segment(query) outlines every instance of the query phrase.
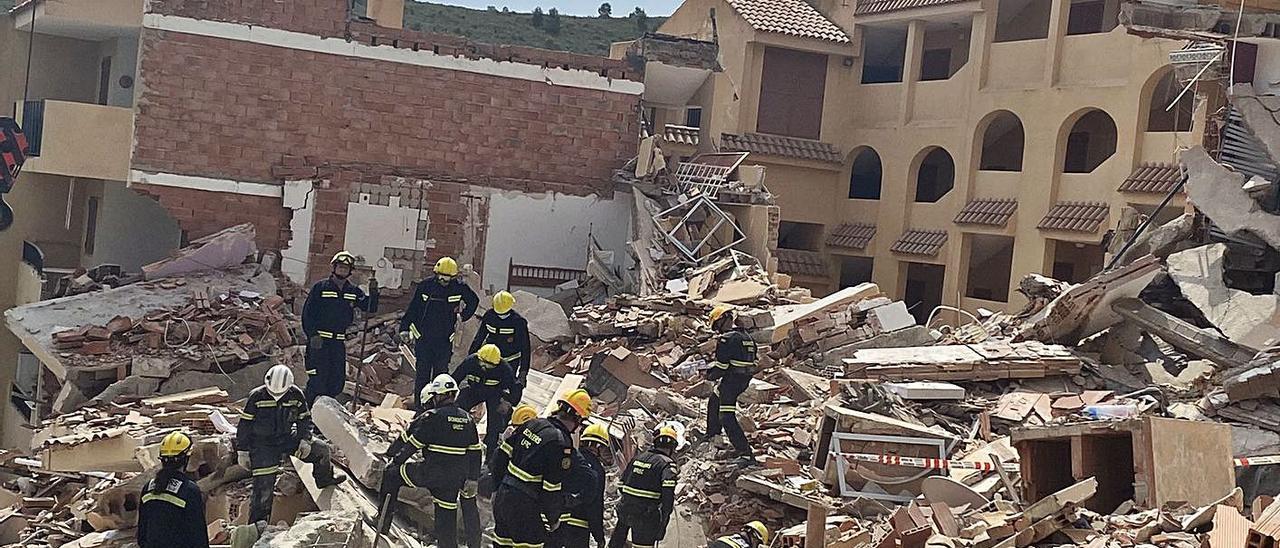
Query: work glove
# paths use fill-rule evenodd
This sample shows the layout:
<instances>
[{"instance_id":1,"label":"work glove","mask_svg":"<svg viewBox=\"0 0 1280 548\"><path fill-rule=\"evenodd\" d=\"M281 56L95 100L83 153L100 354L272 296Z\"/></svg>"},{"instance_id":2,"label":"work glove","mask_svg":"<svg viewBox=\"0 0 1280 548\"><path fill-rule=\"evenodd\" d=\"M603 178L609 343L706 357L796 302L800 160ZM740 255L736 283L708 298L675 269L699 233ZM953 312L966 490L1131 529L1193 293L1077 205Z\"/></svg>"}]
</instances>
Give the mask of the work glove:
<instances>
[{"instance_id":1,"label":"work glove","mask_svg":"<svg viewBox=\"0 0 1280 548\"><path fill-rule=\"evenodd\" d=\"M248 451L237 451L237 464L243 468L248 471L252 471L250 455Z\"/></svg>"},{"instance_id":2,"label":"work glove","mask_svg":"<svg viewBox=\"0 0 1280 548\"><path fill-rule=\"evenodd\" d=\"M401 342L406 344L411 343L411 335L409 331L401 331L398 333L398 337Z\"/></svg>"},{"instance_id":3,"label":"work glove","mask_svg":"<svg viewBox=\"0 0 1280 548\"><path fill-rule=\"evenodd\" d=\"M473 498L477 496L478 490L478 480L473 479L469 479L464 482L461 494L462 498Z\"/></svg>"},{"instance_id":4,"label":"work glove","mask_svg":"<svg viewBox=\"0 0 1280 548\"><path fill-rule=\"evenodd\" d=\"M560 521L558 515L555 519L551 519L544 515L543 520L546 525L548 533L553 533L560 525Z\"/></svg>"}]
</instances>

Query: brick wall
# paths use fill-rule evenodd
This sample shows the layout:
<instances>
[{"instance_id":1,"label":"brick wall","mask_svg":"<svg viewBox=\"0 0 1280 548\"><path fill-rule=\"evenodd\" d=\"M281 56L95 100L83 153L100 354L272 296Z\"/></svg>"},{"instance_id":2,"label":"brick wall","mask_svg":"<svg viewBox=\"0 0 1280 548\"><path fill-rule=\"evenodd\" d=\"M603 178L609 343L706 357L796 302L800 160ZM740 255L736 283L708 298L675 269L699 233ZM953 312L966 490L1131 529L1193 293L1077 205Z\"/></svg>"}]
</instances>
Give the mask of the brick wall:
<instances>
[{"instance_id":1,"label":"brick wall","mask_svg":"<svg viewBox=\"0 0 1280 548\"><path fill-rule=\"evenodd\" d=\"M469 179L473 184L538 192L553 191L579 195L609 191L611 172L635 154L637 96L465 72L337 56L172 32L145 31L140 71L143 84L136 123L134 169L261 182L277 181L271 169L287 156L306 157L312 165L361 162L416 168L434 175Z\"/></svg>"},{"instance_id":2,"label":"brick wall","mask_svg":"<svg viewBox=\"0 0 1280 548\"><path fill-rule=\"evenodd\" d=\"M578 195L612 193L611 175L636 153L638 96L489 75L311 52L144 28L139 66L141 91L137 108L133 170L282 185L285 179L317 180L309 259L313 276L326 269L329 257L344 246L348 205L364 190L411 200L419 190L431 217L425 238L436 243L427 253L388 249L387 257L397 264L431 262L443 254L472 258L478 269L483 253L487 204L482 200L473 207L466 196L472 186ZM153 196L172 212L191 239L240 222L255 222L263 249L287 248L291 213L278 199L139 184L137 189ZM173 15L254 24L329 36L343 33L345 0L151 0L151 11ZM355 39L376 43L375 33L388 33L396 47L421 48L423 44L408 40L431 36L360 25ZM610 72L613 61L548 51L558 56L558 67L597 63L597 75ZM519 51L489 48L480 53L527 60ZM480 54L464 42L454 53L472 58Z\"/></svg>"}]
</instances>

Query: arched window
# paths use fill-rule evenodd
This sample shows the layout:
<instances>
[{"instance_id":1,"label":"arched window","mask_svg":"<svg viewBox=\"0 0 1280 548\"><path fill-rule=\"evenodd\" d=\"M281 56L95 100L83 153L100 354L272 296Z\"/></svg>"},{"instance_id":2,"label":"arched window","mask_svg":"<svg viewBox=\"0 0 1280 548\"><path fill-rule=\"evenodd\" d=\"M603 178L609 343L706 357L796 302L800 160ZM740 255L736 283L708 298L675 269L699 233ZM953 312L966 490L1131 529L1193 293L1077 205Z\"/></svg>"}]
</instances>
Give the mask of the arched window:
<instances>
[{"instance_id":1,"label":"arched window","mask_svg":"<svg viewBox=\"0 0 1280 548\"><path fill-rule=\"evenodd\" d=\"M1093 108L1075 121L1066 137L1066 145L1063 168L1064 173L1090 173L1115 153L1117 140L1117 129L1113 120L1107 113Z\"/></svg>"},{"instance_id":2,"label":"arched window","mask_svg":"<svg viewBox=\"0 0 1280 548\"><path fill-rule=\"evenodd\" d=\"M1191 130L1194 105L1194 93L1190 91L1178 97L1184 88L1176 79L1172 70L1168 70L1160 79L1151 91L1151 96L1148 107L1146 132L1187 132ZM1170 107L1176 99L1177 103Z\"/></svg>"},{"instance_id":3,"label":"arched window","mask_svg":"<svg viewBox=\"0 0 1280 548\"><path fill-rule=\"evenodd\" d=\"M954 161L949 153L940 147L931 147L921 162L917 172L915 202L936 202L944 196L954 187L955 175Z\"/></svg>"},{"instance_id":4,"label":"arched window","mask_svg":"<svg viewBox=\"0 0 1280 548\"><path fill-rule=\"evenodd\" d=\"M1021 171L1022 167L1024 148L1024 134L1023 127L1018 117L1009 111L999 111L989 122L983 134L981 154L979 165L979 170L992 171Z\"/></svg>"},{"instance_id":5,"label":"arched window","mask_svg":"<svg viewBox=\"0 0 1280 548\"><path fill-rule=\"evenodd\" d=\"M876 200L880 199L883 172L879 155L870 146L861 149L855 154L850 177L848 198L853 199L865 199Z\"/></svg>"}]
</instances>

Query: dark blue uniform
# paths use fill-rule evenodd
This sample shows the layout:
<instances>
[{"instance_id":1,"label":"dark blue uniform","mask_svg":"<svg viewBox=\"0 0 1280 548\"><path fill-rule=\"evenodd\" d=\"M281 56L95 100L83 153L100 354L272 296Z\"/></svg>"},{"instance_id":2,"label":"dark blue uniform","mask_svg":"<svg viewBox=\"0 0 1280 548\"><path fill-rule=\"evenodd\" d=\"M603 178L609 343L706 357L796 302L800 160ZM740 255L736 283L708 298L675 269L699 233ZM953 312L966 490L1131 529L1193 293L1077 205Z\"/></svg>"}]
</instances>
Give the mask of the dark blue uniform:
<instances>
[{"instance_id":1,"label":"dark blue uniform","mask_svg":"<svg viewBox=\"0 0 1280 548\"><path fill-rule=\"evenodd\" d=\"M520 426L502 444L491 460L491 469L498 471L494 478L499 487L493 499L494 529L495 545L505 547L541 546L547 542L549 534L546 524L558 521L564 507L563 481L572 467L573 443L571 433L556 419L538 418Z\"/></svg>"},{"instance_id":2,"label":"dark blue uniform","mask_svg":"<svg viewBox=\"0 0 1280 548\"><path fill-rule=\"evenodd\" d=\"M481 403L485 403L487 416L484 443L487 453L492 455L502 433L509 421L510 408L506 413L501 412L501 404L504 400L513 405L519 402L515 398L516 383L512 369L507 363L503 362L493 365L487 364L473 354L462 361L455 370L452 376L462 385L458 398L458 406L468 411Z\"/></svg>"},{"instance_id":3,"label":"dark blue uniform","mask_svg":"<svg viewBox=\"0 0 1280 548\"><path fill-rule=\"evenodd\" d=\"M137 528L137 541L140 548L209 548L204 502L197 484L179 470L162 470L142 489Z\"/></svg>"},{"instance_id":4,"label":"dark blue uniform","mask_svg":"<svg viewBox=\"0 0 1280 548\"><path fill-rule=\"evenodd\" d=\"M241 412L235 440L236 450L249 452L253 479L250 512L250 523L268 520L271 514L275 483L283 458L296 453L302 440L307 440L312 450L300 460L313 464L313 475L320 486L331 484L334 475L329 445L312 438L312 423L309 409L300 390L295 386L290 388L277 400L262 386L251 391Z\"/></svg>"},{"instance_id":5,"label":"dark blue uniform","mask_svg":"<svg viewBox=\"0 0 1280 548\"><path fill-rule=\"evenodd\" d=\"M306 369L308 376L306 387L306 401L309 407L320 394L335 397L342 392L346 377L346 333L354 319L354 308L359 308L371 314L377 311L377 292L368 297L358 286L347 281L336 282L331 276L313 285L304 305L302 313L302 327L308 339L306 358Z\"/></svg>"},{"instance_id":6,"label":"dark blue uniform","mask_svg":"<svg viewBox=\"0 0 1280 548\"><path fill-rule=\"evenodd\" d=\"M631 542L634 548L652 548L664 538L674 503L677 480L677 471L673 460L668 456L655 450L650 450L635 457L622 475L620 489L622 496L617 510L618 520L609 542L609 548L623 548L630 532Z\"/></svg>"},{"instance_id":7,"label":"dark blue uniform","mask_svg":"<svg viewBox=\"0 0 1280 548\"><path fill-rule=\"evenodd\" d=\"M708 399L706 436L710 438L725 432L737 452L744 454L751 452L751 448L736 416L738 399L747 388L753 376L756 363L756 344L744 330L734 330L720 336L716 345L714 366L707 372L708 379L721 381Z\"/></svg>"},{"instance_id":8,"label":"dark blue uniform","mask_svg":"<svg viewBox=\"0 0 1280 548\"><path fill-rule=\"evenodd\" d=\"M452 352L452 343L459 315L464 322L473 316L479 304L478 296L463 282L456 277L444 282L436 275L419 283L400 322L400 330L418 338L415 347L416 373L414 394L416 404L421 408L420 393L422 388L438 375L447 372Z\"/></svg>"},{"instance_id":9,"label":"dark blue uniform","mask_svg":"<svg viewBox=\"0 0 1280 548\"><path fill-rule=\"evenodd\" d=\"M547 548L588 548L590 539L595 537L597 545L603 547L605 543L604 520L604 494L606 473L603 465L594 453L578 449L573 456L573 468L566 478L564 486L566 493L566 510L561 514L559 526L552 534Z\"/></svg>"},{"instance_id":10,"label":"dark blue uniform","mask_svg":"<svg viewBox=\"0 0 1280 548\"><path fill-rule=\"evenodd\" d=\"M505 314L499 314L493 310L489 310L481 318L481 325L472 343L469 351L474 354L485 344L494 344L499 348L503 361L512 367L518 387L513 391L513 402L519 403L530 366L531 350L530 336L527 321L513 310Z\"/></svg>"}]
</instances>

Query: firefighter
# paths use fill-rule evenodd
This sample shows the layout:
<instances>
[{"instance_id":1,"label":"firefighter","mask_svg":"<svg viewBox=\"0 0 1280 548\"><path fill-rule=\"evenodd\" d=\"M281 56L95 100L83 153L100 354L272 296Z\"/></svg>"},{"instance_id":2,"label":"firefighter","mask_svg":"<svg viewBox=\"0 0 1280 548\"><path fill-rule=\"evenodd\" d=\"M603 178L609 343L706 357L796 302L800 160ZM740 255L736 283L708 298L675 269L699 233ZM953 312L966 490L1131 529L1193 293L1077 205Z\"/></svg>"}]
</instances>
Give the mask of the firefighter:
<instances>
[{"instance_id":1,"label":"firefighter","mask_svg":"<svg viewBox=\"0 0 1280 548\"><path fill-rule=\"evenodd\" d=\"M617 509L618 521L610 539L609 548L622 548L627 541L629 532L632 545L636 548L651 548L664 538L673 507L678 472L672 456L676 448L678 434L672 426L662 426L655 434L652 449L639 455L633 459L621 477L621 501Z\"/></svg>"},{"instance_id":2,"label":"firefighter","mask_svg":"<svg viewBox=\"0 0 1280 548\"><path fill-rule=\"evenodd\" d=\"M609 453L609 434L604 424L592 424L585 429L580 439L580 447L573 455L574 465L564 483L566 494L566 510L561 514L559 527L552 533L547 548L588 548L593 537L598 548L605 547L604 516L604 494L606 475L603 463Z\"/></svg>"},{"instance_id":3,"label":"firefighter","mask_svg":"<svg viewBox=\"0 0 1280 548\"><path fill-rule=\"evenodd\" d=\"M347 477L334 471L330 447L322 441L312 437L312 420L302 392L294 384L294 375L286 365L275 365L266 373L264 385L251 391L241 413L235 441L238 463L251 472L253 479L249 524L269 520L272 510L275 481L285 456L294 455L304 462L313 464L313 474L317 486L321 489L341 483Z\"/></svg>"},{"instance_id":4,"label":"firefighter","mask_svg":"<svg viewBox=\"0 0 1280 548\"><path fill-rule=\"evenodd\" d=\"M400 322L400 340L415 340L416 375L414 392L419 408L422 404L420 397L421 391L434 377L447 372L452 352L452 343L458 321L466 321L473 316L479 304L478 297L463 281L457 278L459 270L456 261L449 257L441 257L433 268L435 275L419 283Z\"/></svg>"},{"instance_id":5,"label":"firefighter","mask_svg":"<svg viewBox=\"0 0 1280 548\"><path fill-rule=\"evenodd\" d=\"M331 259L331 275L313 285L303 307L302 316L302 328L307 337L307 348L305 359L308 378L306 385L306 400L308 408L320 394L335 397L342 392L346 378L346 332L354 320L353 308L359 308L369 314L376 313L379 292L376 279L370 278L368 295L349 280L355 266L355 256L346 251L340 251Z\"/></svg>"},{"instance_id":6,"label":"firefighter","mask_svg":"<svg viewBox=\"0 0 1280 548\"><path fill-rule=\"evenodd\" d=\"M764 546L768 546L769 538L769 532L765 525L759 521L753 521L746 524L739 533L732 535L719 537L718 539L708 545L708 548L758 548Z\"/></svg>"},{"instance_id":7,"label":"firefighter","mask_svg":"<svg viewBox=\"0 0 1280 548\"><path fill-rule=\"evenodd\" d=\"M492 455L511 410L514 401L512 392L515 388L514 376L510 366L502 360L498 347L493 344L484 344L479 350L462 361L455 370L454 374L465 386L458 396L458 406L463 409L469 411L479 404L485 404L487 417L484 441L486 453Z\"/></svg>"},{"instance_id":8,"label":"firefighter","mask_svg":"<svg viewBox=\"0 0 1280 548\"><path fill-rule=\"evenodd\" d=\"M470 347L470 352L475 354L484 344L495 344L501 352L502 360L510 366L515 375L516 387L512 390L513 402L520 401L530 367L531 344L527 321L518 312L514 311L515 297L507 291L500 291L493 298L493 307L481 317L481 325Z\"/></svg>"},{"instance_id":9,"label":"firefighter","mask_svg":"<svg viewBox=\"0 0 1280 548\"><path fill-rule=\"evenodd\" d=\"M516 406L512 412L510 421L503 432L500 438L504 440L510 437L516 428L538 417L538 411L531 405L522 403ZM493 466L496 459L489 458L486 462L487 468L482 473L479 492L482 497L490 498L496 489ZM490 452L486 454L492 455L494 453Z\"/></svg>"},{"instance_id":10,"label":"firefighter","mask_svg":"<svg viewBox=\"0 0 1280 548\"><path fill-rule=\"evenodd\" d=\"M493 456L497 490L493 502L495 545L506 547L544 547L551 529L558 527L564 505L562 483L572 467L573 435L590 415L592 404L590 395L584 390L575 390L558 401L558 407L551 417L534 419L517 428Z\"/></svg>"},{"instance_id":11,"label":"firefighter","mask_svg":"<svg viewBox=\"0 0 1280 548\"><path fill-rule=\"evenodd\" d=\"M746 331L736 326L734 313L722 305L712 310L710 317L712 327L721 333L716 344L714 366L707 371L707 379L720 382L708 399L707 414L706 440L710 441L720 434L722 430L726 433L733 447L735 456L749 458L755 455L736 415L738 398L747 388L753 376L756 362L756 345Z\"/></svg>"},{"instance_id":12,"label":"firefighter","mask_svg":"<svg viewBox=\"0 0 1280 548\"><path fill-rule=\"evenodd\" d=\"M162 441L160 448L161 468L142 490L136 535L139 548L209 548L209 543L203 496L197 484L184 473L189 460L193 443L187 435L176 431L167 435Z\"/></svg>"},{"instance_id":13,"label":"firefighter","mask_svg":"<svg viewBox=\"0 0 1280 548\"><path fill-rule=\"evenodd\" d=\"M457 382L447 374L441 374L425 387L421 399L432 408L419 413L401 436L393 442L386 455L391 461L382 479L379 501L384 501L387 514L378 517L383 532L388 531L395 512L399 490L402 486L425 489L431 493L435 510L435 532L440 548L454 548L458 547L456 511L461 504L467 544L470 548L479 548L481 539L480 517L475 499L476 487L481 468L482 447L479 442L476 426L469 413L455 405L459 390ZM416 454L420 454L422 459L408 462Z\"/></svg>"}]
</instances>

